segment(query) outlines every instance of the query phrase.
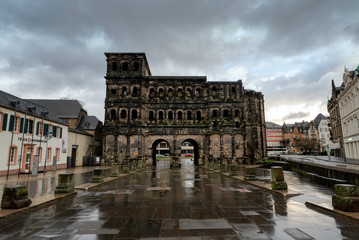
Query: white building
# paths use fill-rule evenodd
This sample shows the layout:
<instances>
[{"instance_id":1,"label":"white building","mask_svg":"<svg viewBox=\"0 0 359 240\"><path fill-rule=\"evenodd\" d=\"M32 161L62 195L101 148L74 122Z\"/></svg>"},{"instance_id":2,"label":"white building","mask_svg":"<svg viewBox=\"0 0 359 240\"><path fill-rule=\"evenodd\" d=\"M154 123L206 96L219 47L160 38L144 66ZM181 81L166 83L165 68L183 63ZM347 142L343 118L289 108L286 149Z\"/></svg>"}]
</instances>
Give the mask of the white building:
<instances>
[{"instance_id":1,"label":"white building","mask_svg":"<svg viewBox=\"0 0 359 240\"><path fill-rule=\"evenodd\" d=\"M19 98L4 92L0 90L0 153L0 175L24 173L30 173L38 171L44 171L45 165L47 170L60 169L67 167L67 140L68 128L55 117L44 107L28 101ZM52 136L48 140L46 136ZM38 158L38 164L35 163Z\"/></svg>"},{"instance_id":2,"label":"white building","mask_svg":"<svg viewBox=\"0 0 359 240\"><path fill-rule=\"evenodd\" d=\"M333 146L333 144L331 140L330 139L330 121L329 117L327 117L321 119L318 126L318 133L320 145L321 151L326 151L327 147L328 147L331 149Z\"/></svg>"},{"instance_id":3,"label":"white building","mask_svg":"<svg viewBox=\"0 0 359 240\"><path fill-rule=\"evenodd\" d=\"M359 82L358 71L349 71L345 68L344 75L343 73L344 89L340 93L338 100L339 105L341 122L342 126L345 154L347 159L359 160L359 120L358 122L359 114Z\"/></svg>"}]
</instances>

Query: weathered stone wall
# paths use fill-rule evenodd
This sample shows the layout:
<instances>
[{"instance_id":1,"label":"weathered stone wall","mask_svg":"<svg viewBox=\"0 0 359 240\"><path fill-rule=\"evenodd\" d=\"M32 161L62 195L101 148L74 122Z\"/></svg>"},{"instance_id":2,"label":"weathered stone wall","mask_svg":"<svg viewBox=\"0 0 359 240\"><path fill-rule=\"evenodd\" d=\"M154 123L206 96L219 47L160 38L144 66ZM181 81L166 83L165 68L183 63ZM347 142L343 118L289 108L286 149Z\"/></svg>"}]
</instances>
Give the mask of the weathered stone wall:
<instances>
[{"instance_id":1,"label":"weathered stone wall","mask_svg":"<svg viewBox=\"0 0 359 240\"><path fill-rule=\"evenodd\" d=\"M236 82L207 82L206 77L166 77L152 76L144 53L106 53L107 61L105 114L104 135L104 154L105 158L117 161L126 161L130 159L144 159L153 158L153 143L160 139L168 142L172 156L179 157L181 152L181 144L188 138L198 151L197 160L206 161L213 159L232 160L246 156L254 160L266 156L264 105L263 97L261 93L250 90L245 90L240 80Z\"/></svg>"}]
</instances>

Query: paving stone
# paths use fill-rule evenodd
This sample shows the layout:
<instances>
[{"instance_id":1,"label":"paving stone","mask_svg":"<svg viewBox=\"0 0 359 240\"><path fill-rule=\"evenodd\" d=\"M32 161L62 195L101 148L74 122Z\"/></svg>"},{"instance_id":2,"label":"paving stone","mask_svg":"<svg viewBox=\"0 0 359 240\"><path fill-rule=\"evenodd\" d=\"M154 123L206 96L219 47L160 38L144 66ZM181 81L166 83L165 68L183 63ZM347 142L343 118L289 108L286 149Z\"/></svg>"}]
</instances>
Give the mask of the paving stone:
<instances>
[{"instance_id":1,"label":"paving stone","mask_svg":"<svg viewBox=\"0 0 359 240\"><path fill-rule=\"evenodd\" d=\"M295 228L286 228L288 229L284 229L284 233L285 232L296 240L313 240L314 238L305 233L299 229Z\"/></svg>"},{"instance_id":2,"label":"paving stone","mask_svg":"<svg viewBox=\"0 0 359 240\"><path fill-rule=\"evenodd\" d=\"M206 219L202 220L192 219L180 219L179 222L179 228L182 229L221 229L232 228L230 224L224 219Z\"/></svg>"}]
</instances>

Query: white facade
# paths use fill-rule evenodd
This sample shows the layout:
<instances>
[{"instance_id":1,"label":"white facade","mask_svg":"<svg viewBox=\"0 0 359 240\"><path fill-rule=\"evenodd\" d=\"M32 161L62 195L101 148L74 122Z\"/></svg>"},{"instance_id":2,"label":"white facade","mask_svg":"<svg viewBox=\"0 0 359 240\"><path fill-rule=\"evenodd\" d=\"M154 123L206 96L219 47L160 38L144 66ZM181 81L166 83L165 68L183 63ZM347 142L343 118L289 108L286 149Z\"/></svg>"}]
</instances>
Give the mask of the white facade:
<instances>
[{"instance_id":1,"label":"white facade","mask_svg":"<svg viewBox=\"0 0 359 240\"><path fill-rule=\"evenodd\" d=\"M15 111L12 109L0 106L0 153L0 175L15 174L32 172L33 166L34 155L39 155L39 171L43 171L46 162L46 170L51 170L53 165L56 164L57 169L66 168L67 166L66 154L67 148L66 143L67 141L68 129L66 125L46 119L42 119L38 116L27 114L17 111L15 116ZM53 136L48 141L43 134L47 132L53 132Z\"/></svg>"},{"instance_id":2,"label":"white facade","mask_svg":"<svg viewBox=\"0 0 359 240\"><path fill-rule=\"evenodd\" d=\"M345 88L340 94L338 99L339 105L341 122L342 126L344 146L346 158L351 159L359 160L359 120L358 122L359 114L359 84L358 80L359 78L355 76L351 78L347 69L346 68L343 77Z\"/></svg>"},{"instance_id":3,"label":"white facade","mask_svg":"<svg viewBox=\"0 0 359 240\"><path fill-rule=\"evenodd\" d=\"M330 140L330 129L329 125L330 121L329 119L321 119L321 120L318 126L318 133L320 144L321 151L326 151L326 148L329 147L331 148L333 144Z\"/></svg>"}]
</instances>

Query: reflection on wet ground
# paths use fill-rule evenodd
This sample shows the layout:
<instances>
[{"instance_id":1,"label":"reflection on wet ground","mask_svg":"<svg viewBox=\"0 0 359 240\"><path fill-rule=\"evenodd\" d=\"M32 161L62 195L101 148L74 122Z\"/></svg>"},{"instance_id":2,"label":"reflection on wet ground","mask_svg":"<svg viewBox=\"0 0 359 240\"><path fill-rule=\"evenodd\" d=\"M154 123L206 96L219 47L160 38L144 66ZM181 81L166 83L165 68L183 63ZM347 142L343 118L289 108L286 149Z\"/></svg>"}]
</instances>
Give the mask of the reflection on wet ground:
<instances>
[{"instance_id":1,"label":"reflection on wet ground","mask_svg":"<svg viewBox=\"0 0 359 240\"><path fill-rule=\"evenodd\" d=\"M183 162L182 168L170 169L166 162L159 162L156 169L148 169L113 181L99 186L88 191L78 191L78 195L51 203L37 210L25 212L21 215L8 217L0 221L0 239L156 239L160 238L177 239L185 238L192 239L357 239L359 232L359 224L344 218L334 217L316 212L306 207L303 202L303 196L312 197L319 197L326 196L328 189L302 181L293 174L286 173L287 180L293 183L299 181L298 186L305 194L297 197L286 199L281 195L269 192L232 178L227 177L201 168L195 168L190 160Z\"/></svg>"}]
</instances>

